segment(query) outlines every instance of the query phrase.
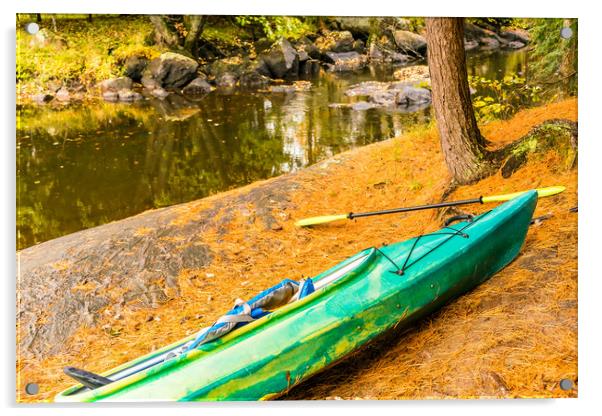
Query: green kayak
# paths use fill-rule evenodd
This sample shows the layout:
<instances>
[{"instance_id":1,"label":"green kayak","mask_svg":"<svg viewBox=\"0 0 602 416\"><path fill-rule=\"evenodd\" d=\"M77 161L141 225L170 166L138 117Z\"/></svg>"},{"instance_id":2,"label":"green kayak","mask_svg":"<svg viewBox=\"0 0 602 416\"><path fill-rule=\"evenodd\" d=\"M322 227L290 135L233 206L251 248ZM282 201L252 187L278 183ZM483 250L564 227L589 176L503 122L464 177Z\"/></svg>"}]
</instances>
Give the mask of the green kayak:
<instances>
[{"instance_id":1,"label":"green kayak","mask_svg":"<svg viewBox=\"0 0 602 416\"><path fill-rule=\"evenodd\" d=\"M62 402L125 401L178 401L259 400L273 398L343 358L394 326L406 325L440 307L452 299L472 289L504 267L516 257L524 241L537 201L537 192L529 191L481 215L455 222L435 232L386 246L368 248L317 276L300 282L287 280L246 302L240 302L211 327L185 339L99 375L72 368L64 370L82 383L57 394L55 400Z\"/></svg>"}]
</instances>

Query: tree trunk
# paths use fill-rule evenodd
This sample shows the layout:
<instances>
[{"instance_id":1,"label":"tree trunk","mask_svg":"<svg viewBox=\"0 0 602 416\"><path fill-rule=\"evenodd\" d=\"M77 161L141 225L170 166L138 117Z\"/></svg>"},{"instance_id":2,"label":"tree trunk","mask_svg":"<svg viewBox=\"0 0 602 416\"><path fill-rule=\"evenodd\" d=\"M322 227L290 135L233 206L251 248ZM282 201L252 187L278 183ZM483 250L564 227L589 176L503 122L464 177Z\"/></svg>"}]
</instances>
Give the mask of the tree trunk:
<instances>
[{"instance_id":1,"label":"tree trunk","mask_svg":"<svg viewBox=\"0 0 602 416\"><path fill-rule=\"evenodd\" d=\"M165 16L159 15L152 15L150 19L154 27L154 39L156 44L171 47L175 47L179 46L179 38L177 34L173 32L167 23Z\"/></svg>"},{"instance_id":2,"label":"tree trunk","mask_svg":"<svg viewBox=\"0 0 602 416\"><path fill-rule=\"evenodd\" d=\"M443 152L446 163L456 183L463 184L469 183L479 179L488 173L490 154L486 149L487 142L481 135L478 128L472 105L469 88L464 47L464 35L463 18L426 18L428 64L430 72L433 104Z\"/></svg>"},{"instance_id":3,"label":"tree trunk","mask_svg":"<svg viewBox=\"0 0 602 416\"><path fill-rule=\"evenodd\" d=\"M196 49L198 41L203 31L207 18L207 16L192 15L184 17L184 22L187 29L187 34L184 41L184 48L196 56Z\"/></svg>"}]
</instances>

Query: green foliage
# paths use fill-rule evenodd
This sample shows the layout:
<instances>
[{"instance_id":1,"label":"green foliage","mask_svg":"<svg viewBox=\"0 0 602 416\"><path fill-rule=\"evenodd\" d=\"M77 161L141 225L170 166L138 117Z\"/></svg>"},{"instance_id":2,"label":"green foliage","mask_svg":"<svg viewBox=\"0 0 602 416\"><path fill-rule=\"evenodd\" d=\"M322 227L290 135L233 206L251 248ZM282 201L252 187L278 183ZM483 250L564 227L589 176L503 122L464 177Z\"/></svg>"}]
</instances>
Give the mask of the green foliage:
<instances>
[{"instance_id":1,"label":"green foliage","mask_svg":"<svg viewBox=\"0 0 602 416\"><path fill-rule=\"evenodd\" d=\"M312 30L313 26L310 21L296 17L286 16L235 16L236 23L242 27L254 26L260 28L265 36L271 40L275 40L281 37L298 39Z\"/></svg>"},{"instance_id":2,"label":"green foliage","mask_svg":"<svg viewBox=\"0 0 602 416\"><path fill-rule=\"evenodd\" d=\"M17 82L42 86L51 80L64 81L77 80L85 84L92 84L111 77L121 75L121 61L134 54L138 54L151 57L160 52L157 48L152 49L144 44L145 37L153 27L146 16L106 16L100 17L95 15L92 23L82 18L77 19L70 17L64 20L55 15L56 33L49 18L44 17L40 26L48 36L48 42L42 42L28 33L20 26L17 30Z\"/></svg>"},{"instance_id":3,"label":"green foliage","mask_svg":"<svg viewBox=\"0 0 602 416\"><path fill-rule=\"evenodd\" d=\"M535 19L531 30L532 40L534 47L531 57L530 68L529 66L530 74L534 79L550 81L550 79L557 79L563 76L567 76L571 72L575 72L577 68L577 20L571 19L541 18L543 19ZM563 39L560 35L560 31L567 23L573 31L573 36L569 39ZM576 92L576 81L574 88Z\"/></svg>"},{"instance_id":4,"label":"green foliage","mask_svg":"<svg viewBox=\"0 0 602 416\"><path fill-rule=\"evenodd\" d=\"M469 18L468 20L473 23L479 26L487 28L492 30L499 31L504 28L514 26L515 19L511 18Z\"/></svg>"},{"instance_id":5,"label":"green foliage","mask_svg":"<svg viewBox=\"0 0 602 416\"><path fill-rule=\"evenodd\" d=\"M527 84L526 79L515 75L509 75L500 80L491 80L483 77L475 76L469 76L469 83L472 88L476 89L477 93L473 97L473 105L477 119L481 121L488 121L501 118L508 118L515 113L521 108L534 104L541 100L541 88L538 86L534 86Z\"/></svg>"}]
</instances>

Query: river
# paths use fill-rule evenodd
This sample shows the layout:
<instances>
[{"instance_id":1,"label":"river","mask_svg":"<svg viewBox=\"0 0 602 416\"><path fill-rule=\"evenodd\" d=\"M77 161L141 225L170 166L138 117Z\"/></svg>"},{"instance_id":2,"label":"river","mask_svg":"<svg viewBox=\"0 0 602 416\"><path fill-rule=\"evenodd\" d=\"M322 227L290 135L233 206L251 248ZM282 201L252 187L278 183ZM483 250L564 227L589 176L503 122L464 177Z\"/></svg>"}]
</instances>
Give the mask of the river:
<instances>
[{"instance_id":1,"label":"river","mask_svg":"<svg viewBox=\"0 0 602 416\"><path fill-rule=\"evenodd\" d=\"M399 110L371 109L364 111L328 107L332 103L351 102L344 92L351 85L368 80L391 81L396 67L380 64L359 72L339 73L322 73L312 80L311 89L287 94L240 90L217 90L195 101L174 95L163 101L153 99L131 104L95 102L57 106L18 106L17 114L17 248L22 249L50 239L136 214L149 209L185 202L270 177L297 170L351 148L398 136L409 128L430 122L431 108L410 112ZM498 51L493 53L469 55L468 73L498 80L508 74L523 73L526 69L527 51L504 52Z\"/></svg>"}]
</instances>

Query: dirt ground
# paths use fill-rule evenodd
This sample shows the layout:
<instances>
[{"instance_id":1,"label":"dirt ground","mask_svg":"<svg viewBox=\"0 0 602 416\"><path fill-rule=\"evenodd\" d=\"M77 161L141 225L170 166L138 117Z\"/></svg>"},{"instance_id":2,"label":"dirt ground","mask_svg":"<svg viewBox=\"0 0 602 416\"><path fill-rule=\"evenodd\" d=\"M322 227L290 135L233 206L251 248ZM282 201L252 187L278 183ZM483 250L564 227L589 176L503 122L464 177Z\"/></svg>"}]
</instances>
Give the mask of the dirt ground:
<instances>
[{"instance_id":1,"label":"dirt ground","mask_svg":"<svg viewBox=\"0 0 602 416\"><path fill-rule=\"evenodd\" d=\"M233 191L156 212L145 213L128 222L109 223L100 233L93 229L64 240L52 256L43 256L39 247L20 252L21 273L18 294L19 307L28 312L18 314L17 400L22 401L45 401L73 383L62 372L62 366L73 365L100 372L185 336L208 324L231 307L235 298L246 298L286 277L312 276L364 248L400 240L440 228L442 219L433 211L357 219L309 229L296 229L294 221L308 216L364 211L440 201L450 181L441 153L436 128L410 132L398 138L346 152L299 173L254 184ZM531 227L519 258L489 280L404 333L389 333L344 361L291 390L283 399L392 399L522 397L577 397L577 213L568 210L577 206L577 168L567 166L561 155L552 150L534 157L506 180L499 173L472 185L458 188L446 199L454 200L554 185L567 186L565 193L539 201L535 216L550 216ZM513 119L482 125L482 132L495 148L527 135L531 128L549 119L577 120L577 100L573 99L520 112ZM69 327L59 325L69 312L58 300L48 302L36 314L28 284L39 288L49 276L64 284L48 295L52 299L68 294L81 305L103 295L103 300L84 317L69 318ZM158 241L165 250L201 257L203 261L178 261L168 271L150 260L131 263L116 260L124 252L124 259L157 257L157 252L149 252L149 243ZM74 260L86 251L82 240L90 247L106 247L106 268L94 269L87 278ZM142 271L151 277L140 280L138 284L152 283L162 296L147 299L133 294L135 290L125 288L127 270ZM24 394L24 386L31 381L40 384L40 393L32 397ZM566 377L575 383L570 391L561 390L558 382ZM483 205L464 208L467 212L480 212L492 207ZM106 236L119 228L119 244ZM103 277L108 269L116 273L110 278Z\"/></svg>"}]
</instances>

